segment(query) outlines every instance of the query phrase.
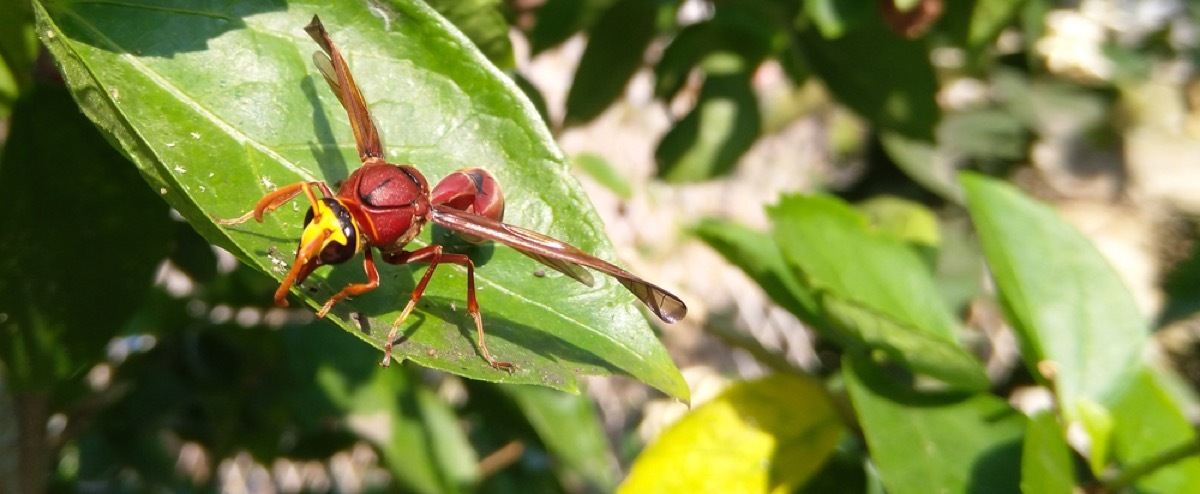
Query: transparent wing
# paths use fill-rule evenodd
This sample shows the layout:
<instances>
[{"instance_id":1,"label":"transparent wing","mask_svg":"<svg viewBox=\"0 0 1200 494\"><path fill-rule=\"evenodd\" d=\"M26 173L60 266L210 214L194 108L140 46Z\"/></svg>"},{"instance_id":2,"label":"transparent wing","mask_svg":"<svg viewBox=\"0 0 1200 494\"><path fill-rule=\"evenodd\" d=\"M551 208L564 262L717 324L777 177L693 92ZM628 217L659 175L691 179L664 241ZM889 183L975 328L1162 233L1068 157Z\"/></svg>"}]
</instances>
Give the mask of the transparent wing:
<instances>
[{"instance_id":1,"label":"transparent wing","mask_svg":"<svg viewBox=\"0 0 1200 494\"><path fill-rule=\"evenodd\" d=\"M507 245L540 262L590 286L592 278L581 266L596 270L615 278L649 308L656 316L668 323L673 323L685 317L687 309L683 301L673 294L630 273L612 264L588 254L577 248L553 238L533 231L462 211L442 205L433 205L432 218L435 223L456 231L498 242Z\"/></svg>"}]
</instances>

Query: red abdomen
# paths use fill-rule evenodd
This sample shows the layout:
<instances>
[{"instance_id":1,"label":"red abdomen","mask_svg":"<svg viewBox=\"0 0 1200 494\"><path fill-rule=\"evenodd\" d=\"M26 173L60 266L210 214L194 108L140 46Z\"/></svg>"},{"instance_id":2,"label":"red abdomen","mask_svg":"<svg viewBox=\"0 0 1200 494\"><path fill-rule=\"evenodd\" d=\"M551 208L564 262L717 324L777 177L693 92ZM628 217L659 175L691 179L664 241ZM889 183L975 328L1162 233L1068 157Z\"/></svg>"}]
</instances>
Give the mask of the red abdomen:
<instances>
[{"instance_id":1,"label":"red abdomen","mask_svg":"<svg viewBox=\"0 0 1200 494\"><path fill-rule=\"evenodd\" d=\"M429 211L429 190L426 180L415 168L405 165L392 165L377 159L368 159L364 166L352 173L338 190L337 196L349 209L363 229L363 234L371 245L386 253L400 249L418 234L426 221Z\"/></svg>"}]
</instances>

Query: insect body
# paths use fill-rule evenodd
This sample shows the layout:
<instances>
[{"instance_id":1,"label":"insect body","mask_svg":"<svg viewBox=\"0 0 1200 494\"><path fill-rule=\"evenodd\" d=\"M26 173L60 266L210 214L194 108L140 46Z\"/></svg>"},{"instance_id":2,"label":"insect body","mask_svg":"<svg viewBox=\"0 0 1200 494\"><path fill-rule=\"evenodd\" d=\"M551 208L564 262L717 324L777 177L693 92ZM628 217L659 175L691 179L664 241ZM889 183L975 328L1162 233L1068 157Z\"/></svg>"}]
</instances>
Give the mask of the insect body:
<instances>
[{"instance_id":1,"label":"insect body","mask_svg":"<svg viewBox=\"0 0 1200 494\"><path fill-rule=\"evenodd\" d=\"M670 323L685 317L687 307L678 297L618 267L553 238L502 222L505 204L498 184L490 173L480 168L464 169L447 176L431 190L424 176L414 166L388 164L383 156L382 144L363 98L344 60L316 15L305 29L323 50L314 54L314 62L348 113L363 166L353 172L334 194L325 182L302 182L279 188L260 199L253 210L240 217L217 221L225 225L239 224L253 218L261 222L264 214L285 204L303 193L310 204L296 257L273 299L280 306L287 306L286 297L291 287L303 282L318 266L345 263L361 251L368 281L350 284L328 299L316 315L323 318L337 301L378 288L379 277L371 250L378 250L384 262L397 265L422 263L429 265L385 340L383 366L390 364L392 345L399 328L420 299L436 267L442 263L458 264L467 268L467 310L475 322L481 356L493 367L512 370L512 364L495 360L486 347L481 316L475 294L473 261L465 254L447 253L438 243L410 251L405 248L429 221L454 231L470 242L496 241L506 245L591 287L593 279L584 266L614 277L648 307L658 318Z\"/></svg>"}]
</instances>

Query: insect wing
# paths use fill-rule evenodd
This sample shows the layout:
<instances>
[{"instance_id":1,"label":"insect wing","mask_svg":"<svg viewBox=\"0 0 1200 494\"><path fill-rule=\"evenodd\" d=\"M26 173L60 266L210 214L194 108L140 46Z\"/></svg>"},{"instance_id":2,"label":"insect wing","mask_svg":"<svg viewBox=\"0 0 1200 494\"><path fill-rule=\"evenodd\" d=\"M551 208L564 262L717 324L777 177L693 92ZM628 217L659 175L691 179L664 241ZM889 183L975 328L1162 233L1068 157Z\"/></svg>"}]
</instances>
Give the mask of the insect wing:
<instances>
[{"instance_id":1,"label":"insect wing","mask_svg":"<svg viewBox=\"0 0 1200 494\"><path fill-rule=\"evenodd\" d=\"M328 84L348 113L360 156L364 161L369 157L383 158L381 139L368 110L360 90L348 69L344 59L333 43L331 38L318 17L314 15L313 21L304 29L321 48L323 52L316 52L313 56L314 62Z\"/></svg>"},{"instance_id":2,"label":"insect wing","mask_svg":"<svg viewBox=\"0 0 1200 494\"><path fill-rule=\"evenodd\" d=\"M441 205L433 205L432 218L435 223L459 232L503 243L544 264L589 285L591 285L577 274L581 272L590 280L590 275L579 266L591 268L614 277L650 309L658 317L667 323L673 323L683 318L687 311L686 305L675 295L632 274L612 264L588 254L577 248L546 235Z\"/></svg>"}]
</instances>

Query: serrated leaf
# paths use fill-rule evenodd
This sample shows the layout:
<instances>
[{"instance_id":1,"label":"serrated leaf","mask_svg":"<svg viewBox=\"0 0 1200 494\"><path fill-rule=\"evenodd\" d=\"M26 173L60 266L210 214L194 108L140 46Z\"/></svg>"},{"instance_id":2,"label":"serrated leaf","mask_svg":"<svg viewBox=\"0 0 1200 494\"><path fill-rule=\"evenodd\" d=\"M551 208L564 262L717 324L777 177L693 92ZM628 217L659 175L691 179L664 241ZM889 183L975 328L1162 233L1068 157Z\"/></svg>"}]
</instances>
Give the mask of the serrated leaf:
<instances>
[{"instance_id":1,"label":"serrated leaf","mask_svg":"<svg viewBox=\"0 0 1200 494\"><path fill-rule=\"evenodd\" d=\"M55 57L82 110L128 154L159 193L206 237L260 270L279 278L282 264L290 264L304 215L299 202L270 214L266 222L219 229L211 217L235 217L249 210L266 191L302 180L324 180L334 186L360 164L345 113L308 60L317 47L302 29L318 11L347 59L386 142L386 157L394 163L415 163L433 181L462 166L488 167L506 189L508 222L560 238L602 258L613 258L599 221L537 113L510 80L493 67L465 37L420 1L397 1L387 11L356 4L289 4L285 10L269 2L246 2L187 10L158 8L151 3L37 5L39 35ZM592 289L560 276L535 277L538 266L510 248L486 246L468 251L477 264L477 288L491 353L521 368L511 375L491 369L476 352L472 319L465 313L465 271L449 266L440 268L396 347L397 357L476 379L537 384L575 391L577 374L629 374L677 397L687 397L687 387L637 307L615 280L600 278ZM381 288L337 305L328 317L344 329L378 347L414 287L414 269L381 266ZM358 265L322 268L295 295L314 308L346 284L366 278ZM429 245L433 228L428 228L410 247ZM440 243L446 231L434 231Z\"/></svg>"},{"instance_id":2,"label":"serrated leaf","mask_svg":"<svg viewBox=\"0 0 1200 494\"><path fill-rule=\"evenodd\" d=\"M785 196L778 204L767 209L774 228L775 240L787 261L818 299L822 310L835 332L827 335L847 346L880 349L914 370L967 389L987 388L988 380L979 363L958 344L953 317L944 306L928 269L912 249L894 237L869 230L865 218L844 204L830 197Z\"/></svg>"},{"instance_id":3,"label":"serrated leaf","mask_svg":"<svg viewBox=\"0 0 1200 494\"><path fill-rule=\"evenodd\" d=\"M847 355L842 366L850 396L870 449L871 457L888 492L897 494L938 492L1008 493L1017 491L1020 477L1022 433L1028 420L1003 400L988 394L941 393L921 393L888 379L877 366L864 358Z\"/></svg>"},{"instance_id":4,"label":"serrated leaf","mask_svg":"<svg viewBox=\"0 0 1200 494\"><path fill-rule=\"evenodd\" d=\"M1010 185L976 175L964 174L961 179L968 206L1007 319L1016 331L1026 365L1037 378L1050 384L1068 422L1083 421L1091 434L1093 452L1104 452L1107 442L1101 417L1114 402L1115 394L1136 375L1148 334L1147 326L1123 282L1094 246L1046 205L1029 198ZM1104 462L1102 455L1093 462Z\"/></svg>"},{"instance_id":5,"label":"serrated leaf","mask_svg":"<svg viewBox=\"0 0 1200 494\"><path fill-rule=\"evenodd\" d=\"M618 492L628 493L641 492L758 492L781 493L790 492L808 480L830 456L844 430L826 393L817 381L788 375L776 375L754 381L736 383L717 397L692 411L668 429L639 456Z\"/></svg>"}]
</instances>

